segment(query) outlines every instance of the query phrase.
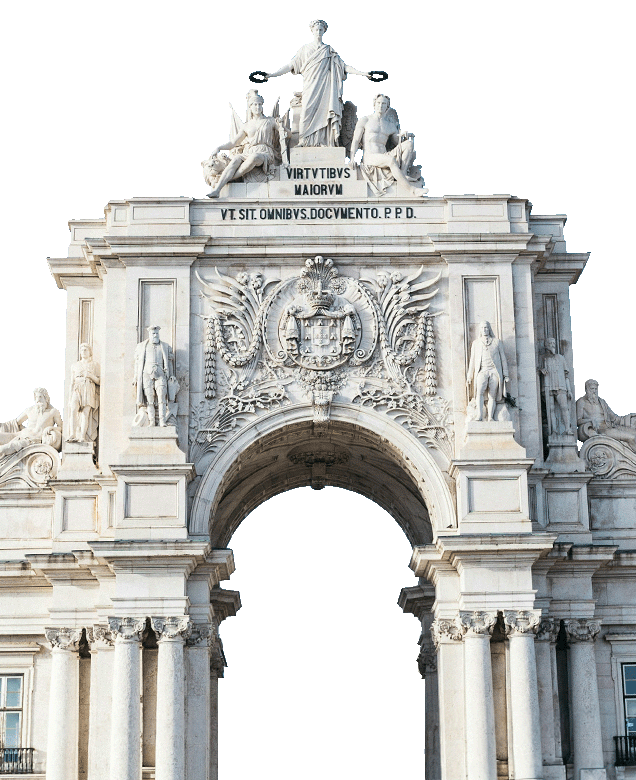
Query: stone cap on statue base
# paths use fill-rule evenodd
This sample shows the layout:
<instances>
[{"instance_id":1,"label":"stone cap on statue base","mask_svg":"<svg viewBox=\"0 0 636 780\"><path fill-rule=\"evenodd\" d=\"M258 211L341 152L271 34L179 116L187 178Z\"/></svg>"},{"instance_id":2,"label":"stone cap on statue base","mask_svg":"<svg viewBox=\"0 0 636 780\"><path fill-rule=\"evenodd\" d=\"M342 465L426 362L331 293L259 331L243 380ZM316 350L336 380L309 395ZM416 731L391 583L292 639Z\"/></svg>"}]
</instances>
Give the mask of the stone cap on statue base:
<instances>
[{"instance_id":1,"label":"stone cap on statue base","mask_svg":"<svg viewBox=\"0 0 636 780\"><path fill-rule=\"evenodd\" d=\"M526 450L514 440L514 429L512 421L468 421L466 425L466 433L464 442L461 448L459 459L463 461L475 460L479 461L488 460L517 460L526 458Z\"/></svg>"},{"instance_id":2,"label":"stone cap on statue base","mask_svg":"<svg viewBox=\"0 0 636 780\"><path fill-rule=\"evenodd\" d=\"M151 464L166 465L186 463L186 455L179 447L176 427L169 425L164 427L160 426L132 427L129 436L129 444L122 454L119 463L124 464L140 465Z\"/></svg>"},{"instance_id":3,"label":"stone cap on statue base","mask_svg":"<svg viewBox=\"0 0 636 780\"><path fill-rule=\"evenodd\" d=\"M579 456L578 449L574 435L554 435L549 436L548 441L549 453L545 463L551 472L556 473L580 473L586 471L586 464Z\"/></svg>"},{"instance_id":4,"label":"stone cap on statue base","mask_svg":"<svg viewBox=\"0 0 636 780\"><path fill-rule=\"evenodd\" d=\"M57 480L73 480L92 479L98 472L94 462L95 443L91 441L73 442L64 440L63 444L61 465L57 475Z\"/></svg>"}]
</instances>

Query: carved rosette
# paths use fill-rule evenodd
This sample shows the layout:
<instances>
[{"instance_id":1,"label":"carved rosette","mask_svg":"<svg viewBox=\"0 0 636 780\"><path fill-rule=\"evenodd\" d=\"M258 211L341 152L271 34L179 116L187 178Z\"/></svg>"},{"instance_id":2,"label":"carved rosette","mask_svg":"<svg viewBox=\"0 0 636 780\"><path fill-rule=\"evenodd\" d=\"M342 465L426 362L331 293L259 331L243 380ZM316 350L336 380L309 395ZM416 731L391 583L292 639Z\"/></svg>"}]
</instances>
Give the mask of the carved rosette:
<instances>
[{"instance_id":1,"label":"carved rosette","mask_svg":"<svg viewBox=\"0 0 636 780\"><path fill-rule=\"evenodd\" d=\"M71 652L78 652L82 635L83 628L71 628L61 627L59 628L45 628L45 635L53 650L65 650Z\"/></svg>"},{"instance_id":2,"label":"carved rosette","mask_svg":"<svg viewBox=\"0 0 636 780\"><path fill-rule=\"evenodd\" d=\"M91 633L91 637L89 640L91 647L97 649L111 647L114 645L115 637L112 631L108 625L95 624L92 628Z\"/></svg>"},{"instance_id":3,"label":"carved rosette","mask_svg":"<svg viewBox=\"0 0 636 780\"><path fill-rule=\"evenodd\" d=\"M436 618L431 625L431 634L436 648L442 643L454 641L461 641L463 637L463 630L459 618L451 619L442 619Z\"/></svg>"},{"instance_id":4,"label":"carved rosette","mask_svg":"<svg viewBox=\"0 0 636 780\"><path fill-rule=\"evenodd\" d=\"M583 619L571 618L564 621L564 625L569 643L586 642L593 642L600 631L600 621L593 619Z\"/></svg>"},{"instance_id":5,"label":"carved rosette","mask_svg":"<svg viewBox=\"0 0 636 780\"><path fill-rule=\"evenodd\" d=\"M541 615L541 610L504 610L504 618L505 632L507 636L512 637L532 634L536 634L540 625Z\"/></svg>"},{"instance_id":6,"label":"carved rosette","mask_svg":"<svg viewBox=\"0 0 636 780\"><path fill-rule=\"evenodd\" d=\"M497 620L497 611L460 611L460 620L463 632L467 637L479 636L479 637L491 635L495 624Z\"/></svg>"},{"instance_id":7,"label":"carved rosette","mask_svg":"<svg viewBox=\"0 0 636 780\"><path fill-rule=\"evenodd\" d=\"M122 641L141 642L146 623L145 619L132 617L108 617L108 624L111 634L115 641Z\"/></svg>"},{"instance_id":8,"label":"carved rosette","mask_svg":"<svg viewBox=\"0 0 636 780\"><path fill-rule=\"evenodd\" d=\"M156 635L158 642L167 641L186 641L192 632L193 626L188 616L171 616L169 617L150 617L151 626Z\"/></svg>"},{"instance_id":9,"label":"carved rosette","mask_svg":"<svg viewBox=\"0 0 636 780\"><path fill-rule=\"evenodd\" d=\"M556 641L559 629L559 623L552 618L542 617L536 630L536 641L547 641L554 642Z\"/></svg>"}]
</instances>

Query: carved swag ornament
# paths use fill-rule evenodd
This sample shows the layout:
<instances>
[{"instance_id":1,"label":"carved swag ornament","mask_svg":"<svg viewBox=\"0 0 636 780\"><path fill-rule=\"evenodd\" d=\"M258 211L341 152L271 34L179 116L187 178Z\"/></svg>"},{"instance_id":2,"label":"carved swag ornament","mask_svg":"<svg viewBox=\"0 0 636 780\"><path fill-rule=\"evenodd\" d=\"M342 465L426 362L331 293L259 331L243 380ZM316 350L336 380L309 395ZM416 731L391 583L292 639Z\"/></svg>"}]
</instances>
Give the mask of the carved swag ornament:
<instances>
[{"instance_id":1,"label":"carved swag ornament","mask_svg":"<svg viewBox=\"0 0 636 780\"><path fill-rule=\"evenodd\" d=\"M234 279L215 269L215 280L207 281L197 275L210 309L206 319L204 399L191 414L191 457L195 462L207 452L213 452L241 424L259 413L289 402L288 386L293 383L313 406L315 422L328 422L333 397L344 391L351 378L357 378L358 393L348 394L352 402L391 414L429 444L450 453L448 403L437 395L437 374L433 316L428 310L441 274L422 281L423 267L410 276L380 271L374 281L340 276L332 260L319 256L307 260L299 276L282 281L264 279L260 273L239 273ZM216 371L219 355L228 372ZM424 364L414 365L424 351ZM223 395L216 384L225 385Z\"/></svg>"}]
</instances>

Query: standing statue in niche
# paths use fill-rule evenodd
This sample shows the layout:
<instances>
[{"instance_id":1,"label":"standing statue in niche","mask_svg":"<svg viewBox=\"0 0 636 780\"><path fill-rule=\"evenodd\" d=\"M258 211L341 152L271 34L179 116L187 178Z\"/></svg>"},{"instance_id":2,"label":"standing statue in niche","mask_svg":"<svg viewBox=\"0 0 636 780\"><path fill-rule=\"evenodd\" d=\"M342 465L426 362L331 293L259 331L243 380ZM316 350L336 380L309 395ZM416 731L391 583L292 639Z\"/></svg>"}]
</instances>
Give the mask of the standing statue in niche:
<instances>
[{"instance_id":1,"label":"standing statue in niche","mask_svg":"<svg viewBox=\"0 0 636 780\"><path fill-rule=\"evenodd\" d=\"M93 355L92 348L88 343L81 343L79 350L81 359L71 366L71 391L69 405L70 416L68 442L94 442L97 437L100 375L99 364L92 359Z\"/></svg>"},{"instance_id":2,"label":"standing statue in niche","mask_svg":"<svg viewBox=\"0 0 636 780\"><path fill-rule=\"evenodd\" d=\"M632 413L622 416L616 415L610 408L605 400L598 396L598 381L589 378L585 383L585 395L576 401L576 409L578 432L578 438L583 442L596 435L604 435L624 443L636 452L636 414Z\"/></svg>"},{"instance_id":3,"label":"standing statue in niche","mask_svg":"<svg viewBox=\"0 0 636 780\"><path fill-rule=\"evenodd\" d=\"M173 402L178 386L174 370L174 359L172 350L169 344L160 340L159 334L160 326L148 326L149 338L139 343L136 348L135 353L134 383L137 389L137 405L140 412L135 419L134 426L155 426L157 422L155 411L158 405L158 425L164 428L167 424L168 414L167 404L169 400Z\"/></svg>"},{"instance_id":4,"label":"standing statue in niche","mask_svg":"<svg viewBox=\"0 0 636 780\"><path fill-rule=\"evenodd\" d=\"M545 354L543 368L539 369L544 378L544 389L549 435L572 435L571 414L570 404L572 396L568 370L564 356L556 352L556 340L548 337L545 341Z\"/></svg>"},{"instance_id":5,"label":"standing statue in niche","mask_svg":"<svg viewBox=\"0 0 636 780\"><path fill-rule=\"evenodd\" d=\"M487 393L487 421L495 420L496 404L503 402L506 390L506 384L509 380L507 362L501 341L495 337L489 322L485 321L479 324L479 336L472 344L467 379L467 385L471 402L475 403L474 418L479 421L483 420L485 398Z\"/></svg>"},{"instance_id":6,"label":"standing statue in niche","mask_svg":"<svg viewBox=\"0 0 636 780\"><path fill-rule=\"evenodd\" d=\"M390 100L385 94L377 94L374 99L374 113L360 118L355 127L350 156L351 164L355 165L354 158L359 146L363 147L363 156L361 168L364 177L375 195L382 196L395 180L408 188L413 195L424 196L429 190L414 185L418 182L423 183L419 166L413 166L416 156L413 143L414 135L406 132L401 132L396 111L390 107Z\"/></svg>"},{"instance_id":7,"label":"standing statue in niche","mask_svg":"<svg viewBox=\"0 0 636 780\"><path fill-rule=\"evenodd\" d=\"M344 80L350 74L371 78L371 73L360 71L346 64L331 47L321 41L329 26L322 20L314 20L309 25L315 40L302 46L290 62L278 70L267 74L267 79L277 77L290 72L295 75L301 74L303 78L302 102L300 117L298 146L313 147L325 146L332 147L339 146L343 111L342 93Z\"/></svg>"},{"instance_id":8,"label":"standing statue in niche","mask_svg":"<svg viewBox=\"0 0 636 780\"><path fill-rule=\"evenodd\" d=\"M287 135L280 118L264 116L263 99L256 90L250 90L247 96L248 110L248 120L229 143L220 145L213 151L208 160L202 163L205 179L213 188L207 197L218 198L224 185L231 181L241 178L256 168L261 168L265 175L280 159L276 149L276 142L284 146ZM230 156L218 154L223 150L230 150Z\"/></svg>"},{"instance_id":9,"label":"standing statue in niche","mask_svg":"<svg viewBox=\"0 0 636 780\"><path fill-rule=\"evenodd\" d=\"M59 451L62 443L62 420L59 411L51 406L49 394L45 388L35 388L34 393L35 404L28 408L13 420L0 424L0 458L16 453L32 444L46 444Z\"/></svg>"}]
</instances>

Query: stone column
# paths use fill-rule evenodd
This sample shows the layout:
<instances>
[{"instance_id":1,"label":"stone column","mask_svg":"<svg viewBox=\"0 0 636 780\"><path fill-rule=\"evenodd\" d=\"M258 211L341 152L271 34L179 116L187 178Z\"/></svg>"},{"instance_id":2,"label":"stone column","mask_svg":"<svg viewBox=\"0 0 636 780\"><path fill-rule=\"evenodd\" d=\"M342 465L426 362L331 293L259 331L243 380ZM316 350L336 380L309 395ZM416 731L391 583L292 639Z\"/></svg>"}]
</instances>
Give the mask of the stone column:
<instances>
[{"instance_id":1,"label":"stone column","mask_svg":"<svg viewBox=\"0 0 636 780\"><path fill-rule=\"evenodd\" d=\"M426 780L441 780L440 748L439 733L439 702L437 664L437 655L433 642L429 639L430 629L427 636L423 633L423 639L417 661L420 673L425 682L425 774Z\"/></svg>"},{"instance_id":2,"label":"stone column","mask_svg":"<svg viewBox=\"0 0 636 780\"><path fill-rule=\"evenodd\" d=\"M534 636L540 621L540 610L520 611L505 610L504 620L509 643L510 698L514 773L516 780L541 780L543 772L540 714Z\"/></svg>"},{"instance_id":3,"label":"stone column","mask_svg":"<svg viewBox=\"0 0 636 780\"><path fill-rule=\"evenodd\" d=\"M537 672L538 692L541 727L541 734L543 770L545 780L565 780L565 768L562 761L560 737L560 723L558 705L558 694L556 676L556 641L558 630L558 626L553 618L542 618L538 627L535 639L535 651Z\"/></svg>"},{"instance_id":4,"label":"stone column","mask_svg":"<svg viewBox=\"0 0 636 780\"><path fill-rule=\"evenodd\" d=\"M55 628L46 628L45 635L52 648L51 678L50 682L46 774L47 780L67 780L78 775L79 660L78 651L83 629Z\"/></svg>"},{"instance_id":5,"label":"stone column","mask_svg":"<svg viewBox=\"0 0 636 780\"><path fill-rule=\"evenodd\" d=\"M157 637L158 645L157 692L156 745L155 774L156 780L183 780L185 773L185 694L184 649L186 638L191 634L192 626L188 616L151 618L152 627Z\"/></svg>"},{"instance_id":6,"label":"stone column","mask_svg":"<svg viewBox=\"0 0 636 780\"><path fill-rule=\"evenodd\" d=\"M220 637L218 637L218 642L212 649L210 664L210 758L209 780L218 780L218 756L219 752L218 747L218 680L224 676L225 660L222 648Z\"/></svg>"},{"instance_id":7,"label":"stone column","mask_svg":"<svg viewBox=\"0 0 636 780\"><path fill-rule=\"evenodd\" d=\"M110 754L110 777L114 780L141 780L141 646L142 634L145 628L145 620L128 617L122 618L109 618L109 628L115 638L112 687L111 733Z\"/></svg>"},{"instance_id":8,"label":"stone column","mask_svg":"<svg viewBox=\"0 0 636 780\"><path fill-rule=\"evenodd\" d=\"M497 617L496 611L459 612L464 635L465 714L466 732L466 780L497 780L494 707L490 639Z\"/></svg>"},{"instance_id":9,"label":"stone column","mask_svg":"<svg viewBox=\"0 0 636 780\"><path fill-rule=\"evenodd\" d=\"M464 662L463 631L458 617L452 620L448 619L436 618L431 627L431 632L437 652L437 663L439 718L440 737L439 735L441 776L446 780L463 780L466 776L465 705L464 676L460 673Z\"/></svg>"},{"instance_id":10,"label":"stone column","mask_svg":"<svg viewBox=\"0 0 636 780\"><path fill-rule=\"evenodd\" d=\"M605 777L601 733L601 723L594 641L600 630L599 620L579 619L569 619L564 621L569 644L568 660L570 683L570 709L572 724L572 744L574 780L585 780L587 769L602 770L604 775L588 773L595 780L601 776Z\"/></svg>"},{"instance_id":11,"label":"stone column","mask_svg":"<svg viewBox=\"0 0 636 780\"><path fill-rule=\"evenodd\" d=\"M114 645L114 636L107 625L94 625L92 631L91 654L90 702L88 760L88 780L110 780L110 750L111 716L113 693Z\"/></svg>"},{"instance_id":12,"label":"stone column","mask_svg":"<svg viewBox=\"0 0 636 780\"><path fill-rule=\"evenodd\" d=\"M205 624L194 624L190 638L186 642L186 754L186 780L211 780L212 776L210 772L212 744L215 739L212 728L211 708L212 686L210 667L211 648L216 642L216 626Z\"/></svg>"}]
</instances>

